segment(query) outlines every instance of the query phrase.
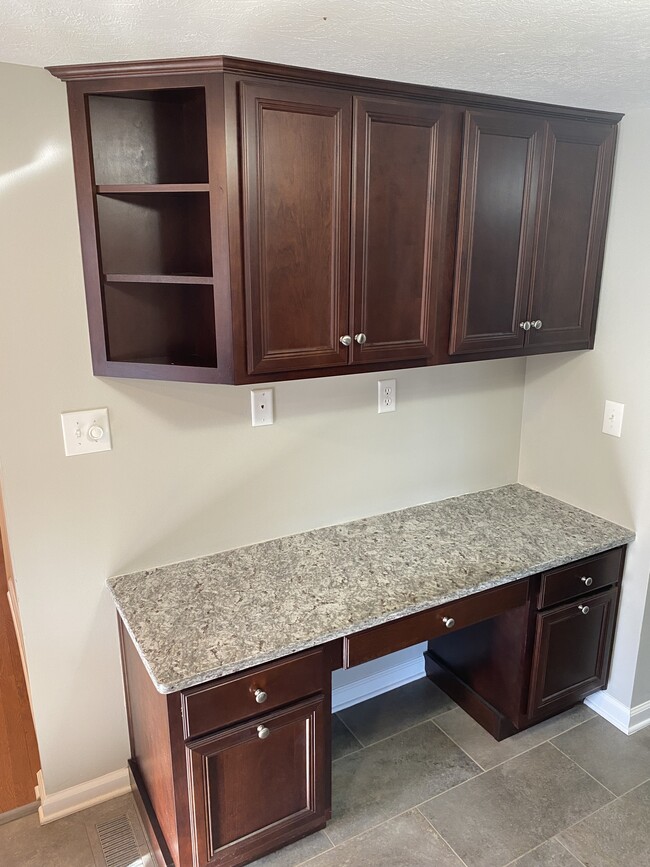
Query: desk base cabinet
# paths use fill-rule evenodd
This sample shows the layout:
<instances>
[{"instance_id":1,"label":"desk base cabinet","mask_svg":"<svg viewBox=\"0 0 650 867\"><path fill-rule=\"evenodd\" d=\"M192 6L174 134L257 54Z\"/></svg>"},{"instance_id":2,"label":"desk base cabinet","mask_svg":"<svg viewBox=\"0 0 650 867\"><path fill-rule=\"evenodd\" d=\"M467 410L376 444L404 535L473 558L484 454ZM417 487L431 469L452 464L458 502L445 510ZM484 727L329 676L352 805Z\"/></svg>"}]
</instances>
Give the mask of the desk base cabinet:
<instances>
[{"instance_id":1,"label":"desk base cabinet","mask_svg":"<svg viewBox=\"0 0 650 867\"><path fill-rule=\"evenodd\" d=\"M620 548L399 618L239 673L165 695L157 692L123 624L119 621L131 750L130 766L135 798L160 867L240 867L323 827L331 816L331 673L430 637L425 657L427 675L499 741L565 709L607 683L625 548Z\"/></svg>"},{"instance_id":2,"label":"desk base cabinet","mask_svg":"<svg viewBox=\"0 0 650 867\"><path fill-rule=\"evenodd\" d=\"M131 750L130 768L135 799L159 867L239 867L323 827L331 814L331 669L341 667L335 653L340 644L328 645L215 682L213 691L204 685L168 695L158 694L121 620L119 624ZM244 721L233 723L225 705L237 706ZM194 729L207 730L211 706L215 730L192 737ZM313 675L309 684L302 679L306 669ZM280 664L286 681L276 680ZM244 704L248 691L253 710ZM305 695L296 696L297 685Z\"/></svg>"},{"instance_id":3,"label":"desk base cabinet","mask_svg":"<svg viewBox=\"0 0 650 867\"><path fill-rule=\"evenodd\" d=\"M430 640L425 657L426 675L499 741L569 708L590 694L605 687L608 679L625 549L618 548L526 579L529 592L527 604L470 627Z\"/></svg>"}]
</instances>

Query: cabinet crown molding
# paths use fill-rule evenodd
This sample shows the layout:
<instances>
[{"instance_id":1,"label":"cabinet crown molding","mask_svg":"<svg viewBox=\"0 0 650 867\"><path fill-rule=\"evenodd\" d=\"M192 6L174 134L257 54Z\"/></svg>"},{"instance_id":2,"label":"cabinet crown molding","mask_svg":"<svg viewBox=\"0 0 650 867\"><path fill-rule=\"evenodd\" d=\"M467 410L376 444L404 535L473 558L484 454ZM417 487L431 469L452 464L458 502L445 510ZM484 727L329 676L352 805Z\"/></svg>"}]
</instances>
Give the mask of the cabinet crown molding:
<instances>
[{"instance_id":1,"label":"cabinet crown molding","mask_svg":"<svg viewBox=\"0 0 650 867\"><path fill-rule=\"evenodd\" d=\"M121 78L148 76L223 73L243 74L289 81L342 87L357 91L367 91L383 95L400 95L468 107L495 108L517 112L533 112L539 115L596 121L608 124L617 123L624 117L622 113L602 111L487 94L355 75L228 56L214 56L174 58L56 66L46 67L52 75L64 81Z\"/></svg>"}]
</instances>

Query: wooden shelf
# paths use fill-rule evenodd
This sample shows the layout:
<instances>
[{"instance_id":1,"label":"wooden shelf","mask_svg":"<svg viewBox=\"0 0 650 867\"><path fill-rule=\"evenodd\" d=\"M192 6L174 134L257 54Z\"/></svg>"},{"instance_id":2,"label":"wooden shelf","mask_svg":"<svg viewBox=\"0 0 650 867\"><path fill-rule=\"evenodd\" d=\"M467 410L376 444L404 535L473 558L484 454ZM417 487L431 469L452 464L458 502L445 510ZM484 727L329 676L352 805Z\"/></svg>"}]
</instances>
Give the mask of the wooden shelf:
<instances>
[{"instance_id":1,"label":"wooden shelf","mask_svg":"<svg viewBox=\"0 0 650 867\"><path fill-rule=\"evenodd\" d=\"M210 276L189 275L147 274L104 274L104 281L112 283L148 283L181 284L212 285L214 282L214 278Z\"/></svg>"},{"instance_id":2,"label":"wooden shelf","mask_svg":"<svg viewBox=\"0 0 650 867\"><path fill-rule=\"evenodd\" d=\"M96 193L101 195L122 194L159 193L186 193L209 192L209 184L205 183L197 183L193 184L121 184L117 185L113 184L102 184L96 185Z\"/></svg>"}]
</instances>

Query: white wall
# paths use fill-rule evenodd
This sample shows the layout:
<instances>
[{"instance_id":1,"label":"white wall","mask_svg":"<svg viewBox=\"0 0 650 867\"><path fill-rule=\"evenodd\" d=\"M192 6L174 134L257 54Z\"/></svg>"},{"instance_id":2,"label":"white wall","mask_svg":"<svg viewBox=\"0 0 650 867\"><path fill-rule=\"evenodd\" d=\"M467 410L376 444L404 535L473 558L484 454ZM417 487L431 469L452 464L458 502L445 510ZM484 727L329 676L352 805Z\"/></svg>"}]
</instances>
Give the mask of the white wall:
<instances>
[{"instance_id":1,"label":"white wall","mask_svg":"<svg viewBox=\"0 0 650 867\"><path fill-rule=\"evenodd\" d=\"M626 116L621 125L603 277L595 351L529 358L527 365L519 481L636 530L638 540L629 548L609 693L628 708L650 700L650 612L646 617L643 646L639 648L650 569L650 300L647 255L650 232L650 162L647 155L650 138L650 110ZM623 434L620 439L601 434L605 398L625 403Z\"/></svg>"},{"instance_id":2,"label":"white wall","mask_svg":"<svg viewBox=\"0 0 650 867\"><path fill-rule=\"evenodd\" d=\"M376 374L283 383L276 385L277 423L272 427L251 429L247 388L92 378L89 352L64 86L39 69L0 64L0 114L4 119L0 161L0 460L9 533L22 617L45 784L48 794L123 767L128 756L114 612L103 582L109 575L192 557L314 527L516 481L523 393L524 361L516 360L397 372L398 412L376 415ZM115 444L113 452L65 459L59 421L60 411L108 406Z\"/></svg>"}]
</instances>

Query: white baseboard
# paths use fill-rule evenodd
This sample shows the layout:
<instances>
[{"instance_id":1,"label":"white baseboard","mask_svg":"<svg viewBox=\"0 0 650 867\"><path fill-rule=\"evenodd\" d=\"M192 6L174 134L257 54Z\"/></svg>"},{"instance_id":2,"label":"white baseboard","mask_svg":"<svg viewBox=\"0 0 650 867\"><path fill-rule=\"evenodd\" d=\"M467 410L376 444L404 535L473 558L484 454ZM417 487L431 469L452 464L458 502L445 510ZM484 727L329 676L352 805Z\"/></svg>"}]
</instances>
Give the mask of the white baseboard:
<instances>
[{"instance_id":1,"label":"white baseboard","mask_svg":"<svg viewBox=\"0 0 650 867\"><path fill-rule=\"evenodd\" d=\"M650 725L650 701L631 708L614 698L604 690L585 698L585 704L624 733L629 735Z\"/></svg>"},{"instance_id":2,"label":"white baseboard","mask_svg":"<svg viewBox=\"0 0 650 867\"><path fill-rule=\"evenodd\" d=\"M631 734L650 725L650 701L648 701L631 709L629 732Z\"/></svg>"},{"instance_id":3,"label":"white baseboard","mask_svg":"<svg viewBox=\"0 0 650 867\"><path fill-rule=\"evenodd\" d=\"M423 658L420 654L417 658L408 660L363 677L350 683L334 688L332 692L332 711L336 712L421 678L425 675Z\"/></svg>"},{"instance_id":4,"label":"white baseboard","mask_svg":"<svg viewBox=\"0 0 650 867\"><path fill-rule=\"evenodd\" d=\"M45 824L124 794L130 791L130 782L128 768L120 770L52 794L48 795L45 790L42 774L38 772L38 790L41 802L39 813L40 824Z\"/></svg>"}]
</instances>

